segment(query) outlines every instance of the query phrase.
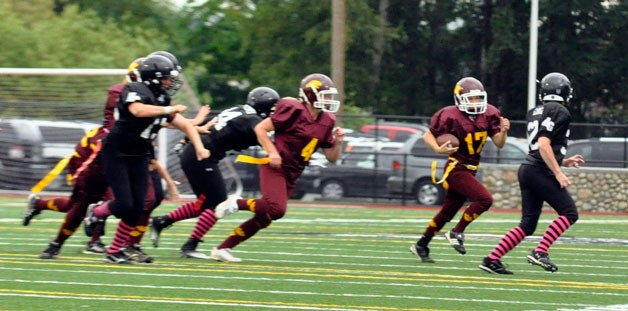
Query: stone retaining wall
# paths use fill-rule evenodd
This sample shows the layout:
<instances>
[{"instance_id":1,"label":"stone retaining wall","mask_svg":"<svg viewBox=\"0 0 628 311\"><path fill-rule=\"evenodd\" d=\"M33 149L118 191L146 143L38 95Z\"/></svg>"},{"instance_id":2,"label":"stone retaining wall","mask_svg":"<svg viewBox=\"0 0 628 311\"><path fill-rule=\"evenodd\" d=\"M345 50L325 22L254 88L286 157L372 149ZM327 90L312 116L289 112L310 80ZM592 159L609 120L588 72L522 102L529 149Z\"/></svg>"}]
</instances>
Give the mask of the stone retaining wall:
<instances>
[{"instance_id":1,"label":"stone retaining wall","mask_svg":"<svg viewBox=\"0 0 628 311\"><path fill-rule=\"evenodd\" d=\"M611 212L628 213L628 169L588 168L562 168L572 184L568 189L576 204L579 211ZM519 165L506 165L482 163L480 170L482 181L493 195L494 199L493 207L508 209L521 209L521 199L517 173ZM549 208L546 203L545 208Z\"/></svg>"}]
</instances>

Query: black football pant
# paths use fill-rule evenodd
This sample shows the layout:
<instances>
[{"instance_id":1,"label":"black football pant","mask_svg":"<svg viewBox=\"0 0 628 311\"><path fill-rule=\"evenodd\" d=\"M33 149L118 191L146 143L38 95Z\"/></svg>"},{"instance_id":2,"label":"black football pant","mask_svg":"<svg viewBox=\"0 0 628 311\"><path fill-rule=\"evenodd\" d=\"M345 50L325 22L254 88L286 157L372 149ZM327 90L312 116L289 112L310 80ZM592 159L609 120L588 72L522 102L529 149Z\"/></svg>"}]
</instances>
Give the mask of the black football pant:
<instances>
[{"instance_id":1,"label":"black football pant","mask_svg":"<svg viewBox=\"0 0 628 311\"><path fill-rule=\"evenodd\" d=\"M518 171L518 176L522 199L522 218L519 226L524 230L525 234L529 236L535 231L542 209L543 203L546 202L561 216L565 216L573 225L578 219L578 214L575 203L566 188L561 188L553 173L547 168L531 165L522 164Z\"/></svg>"}]
</instances>

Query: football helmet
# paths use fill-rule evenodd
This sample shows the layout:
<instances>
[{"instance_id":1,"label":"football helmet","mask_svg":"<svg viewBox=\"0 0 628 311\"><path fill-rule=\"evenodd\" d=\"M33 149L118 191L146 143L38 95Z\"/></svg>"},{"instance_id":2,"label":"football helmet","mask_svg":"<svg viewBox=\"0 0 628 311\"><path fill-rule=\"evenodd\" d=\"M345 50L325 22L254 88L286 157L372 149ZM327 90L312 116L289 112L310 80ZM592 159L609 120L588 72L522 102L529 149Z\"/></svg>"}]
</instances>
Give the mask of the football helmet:
<instances>
[{"instance_id":1,"label":"football helmet","mask_svg":"<svg viewBox=\"0 0 628 311\"><path fill-rule=\"evenodd\" d=\"M141 82L140 77L140 75L138 69L141 65L143 61L145 58L141 57L136 59L132 62L129 65L127 69L126 81L130 83L131 82Z\"/></svg>"},{"instance_id":2,"label":"football helmet","mask_svg":"<svg viewBox=\"0 0 628 311\"><path fill-rule=\"evenodd\" d=\"M165 51L157 51L147 55L149 56L158 55L163 56L169 59L173 64L176 70L180 73L182 73L183 69L179 61L176 56L175 57L172 53ZM180 75L173 79L171 84L172 94L168 95L172 95L175 93L182 87L183 83L183 82Z\"/></svg>"},{"instance_id":3,"label":"football helmet","mask_svg":"<svg viewBox=\"0 0 628 311\"><path fill-rule=\"evenodd\" d=\"M249 92L247 96L247 104L254 108L256 112L260 117L265 118L269 116L274 109L275 105L280 98L279 94L273 89L268 87L257 87Z\"/></svg>"},{"instance_id":4,"label":"football helmet","mask_svg":"<svg viewBox=\"0 0 628 311\"><path fill-rule=\"evenodd\" d=\"M573 96L573 92L570 81L564 74L556 72L547 74L543 77L540 83L540 87L539 98L542 102L547 101L551 101L564 102L566 105Z\"/></svg>"},{"instance_id":5,"label":"football helmet","mask_svg":"<svg viewBox=\"0 0 628 311\"><path fill-rule=\"evenodd\" d=\"M457 82L453 91L455 103L459 110L471 115L486 113L487 105L487 94L481 82L473 77L465 77Z\"/></svg>"},{"instance_id":6,"label":"football helmet","mask_svg":"<svg viewBox=\"0 0 628 311\"><path fill-rule=\"evenodd\" d=\"M334 113L337 112L340 106L340 102L338 99L338 92L332 80L324 74L315 73L309 75L302 79L300 84L299 95L302 100L310 104L315 108Z\"/></svg>"},{"instance_id":7,"label":"football helmet","mask_svg":"<svg viewBox=\"0 0 628 311\"><path fill-rule=\"evenodd\" d=\"M166 57L159 55L155 55L146 57L138 69L140 81L148 86L153 90L163 92L169 95L173 95L176 91L173 87L173 82L179 75L179 71L176 70L173 63ZM170 84L166 86L161 82L165 80L169 80Z\"/></svg>"}]
</instances>

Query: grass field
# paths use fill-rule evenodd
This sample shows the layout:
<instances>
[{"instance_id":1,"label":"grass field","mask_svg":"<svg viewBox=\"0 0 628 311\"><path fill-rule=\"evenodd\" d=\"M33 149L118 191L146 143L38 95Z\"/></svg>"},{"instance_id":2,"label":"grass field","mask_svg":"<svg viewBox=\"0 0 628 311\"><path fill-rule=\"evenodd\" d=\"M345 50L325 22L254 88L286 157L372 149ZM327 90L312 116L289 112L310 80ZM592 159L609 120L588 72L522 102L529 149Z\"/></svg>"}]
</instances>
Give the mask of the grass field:
<instances>
[{"instance_id":1,"label":"grass field","mask_svg":"<svg viewBox=\"0 0 628 311\"><path fill-rule=\"evenodd\" d=\"M538 236L529 238L503 259L516 274L508 276L488 274L477 268L480 261L495 245L503 234L518 223L519 214L489 211L467 229L467 255L458 255L442 237L436 237L430 245L435 264L422 264L407 250L436 211L431 209L370 208L362 206L321 206L292 201L285 217L234 250L234 254L244 259L243 263L233 264L180 258L178 250L191 232L194 222L181 222L164 232L160 248L153 249L147 236L144 242L145 250L158 258L153 265L116 265L103 263L102 257L81 254L86 238L81 230L65 244L59 259L44 261L37 256L55 236L63 215L49 211L43 213L27 227L21 226L21 214L25 205L25 197L0 197L0 310L376 310L628 310L628 215L585 215L551 248L551 257L559 266L558 273L550 273L525 262L526 253L538 243ZM221 221L210 231L200 249L207 252L225 238L250 213L240 212ZM555 214L542 216L537 233L541 234ZM155 213L162 214L174 208L175 204L165 203ZM109 241L114 227L110 221L105 242Z\"/></svg>"}]
</instances>

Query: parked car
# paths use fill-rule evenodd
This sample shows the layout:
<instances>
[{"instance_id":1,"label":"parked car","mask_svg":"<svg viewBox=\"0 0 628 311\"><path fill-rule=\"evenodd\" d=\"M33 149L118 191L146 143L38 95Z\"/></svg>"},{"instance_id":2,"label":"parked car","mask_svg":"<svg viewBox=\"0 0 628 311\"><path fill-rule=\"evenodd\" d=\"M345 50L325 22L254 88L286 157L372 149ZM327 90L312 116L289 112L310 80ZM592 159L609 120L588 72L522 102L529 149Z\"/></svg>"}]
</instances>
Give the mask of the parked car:
<instances>
[{"instance_id":1,"label":"parked car","mask_svg":"<svg viewBox=\"0 0 628 311\"><path fill-rule=\"evenodd\" d=\"M416 133L422 134L428 130L428 126L420 124L409 123L403 122L380 122L376 124L363 125L360 130L361 132L374 135L378 137L385 137L392 141L399 142L403 142L411 136Z\"/></svg>"},{"instance_id":2,"label":"parked car","mask_svg":"<svg viewBox=\"0 0 628 311\"><path fill-rule=\"evenodd\" d=\"M7 189L27 190L33 186L51 170L58 161L73 153L74 148L81 138L90 130L99 126L101 124L86 122L54 121L46 120L10 119L0 119L0 162L0 188ZM46 188L50 190L68 190L71 188L65 184L65 170Z\"/></svg>"},{"instance_id":3,"label":"parked car","mask_svg":"<svg viewBox=\"0 0 628 311\"><path fill-rule=\"evenodd\" d=\"M628 138L620 137L603 137L599 138L594 138L577 140L570 142L567 149L567 157L577 154L581 154L585 160L583 167L603 167L628 168Z\"/></svg>"},{"instance_id":4,"label":"parked car","mask_svg":"<svg viewBox=\"0 0 628 311\"><path fill-rule=\"evenodd\" d=\"M404 144L396 142L378 142L358 143L352 142L347 147L350 151L343 154L336 164L329 163L325 160L311 161L297 183L294 197L307 192L320 194L323 199L340 199L346 197L391 197L385 189L387 180L392 172L392 167L387 160L393 152L397 151Z\"/></svg>"},{"instance_id":5,"label":"parked car","mask_svg":"<svg viewBox=\"0 0 628 311\"><path fill-rule=\"evenodd\" d=\"M423 141L422 134L415 134L406 141L399 151L399 155L390 160L393 172L387 181L386 188L390 194L412 196L419 205L441 205L444 199L445 191L442 186L432 183L432 161L437 161L437 176L441 176L447 156L435 154ZM520 164L527 154L527 144L521 139L508 137L503 148L499 149L490 140L485 143L482 153L482 163Z\"/></svg>"}]
</instances>

